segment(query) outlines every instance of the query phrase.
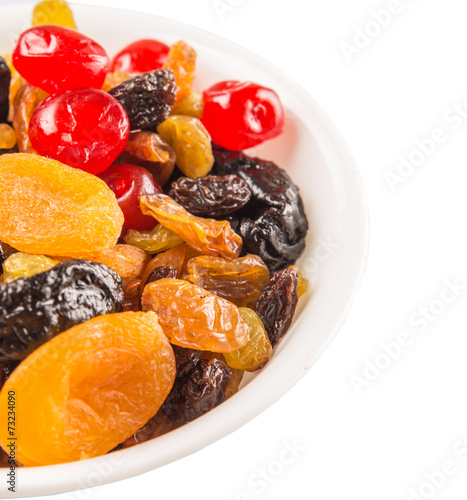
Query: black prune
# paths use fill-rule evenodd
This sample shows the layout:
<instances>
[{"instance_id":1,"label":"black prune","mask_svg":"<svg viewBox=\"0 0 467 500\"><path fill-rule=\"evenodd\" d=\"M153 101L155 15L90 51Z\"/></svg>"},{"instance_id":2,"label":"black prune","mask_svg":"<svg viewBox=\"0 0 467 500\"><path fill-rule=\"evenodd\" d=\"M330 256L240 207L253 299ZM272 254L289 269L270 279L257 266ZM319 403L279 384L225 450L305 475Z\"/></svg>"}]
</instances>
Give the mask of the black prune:
<instances>
[{"instance_id":1,"label":"black prune","mask_svg":"<svg viewBox=\"0 0 467 500\"><path fill-rule=\"evenodd\" d=\"M203 177L195 178L182 177L172 184L172 188L169 194L172 198L189 212L194 215L205 217L217 217L227 215L237 211L246 205L251 197L251 192L244 180L234 175L208 175Z\"/></svg>"},{"instance_id":2,"label":"black prune","mask_svg":"<svg viewBox=\"0 0 467 500\"><path fill-rule=\"evenodd\" d=\"M159 70L138 75L120 84L109 91L110 95L119 101L127 113L130 121L130 130L153 130L162 122L169 117L176 98L176 86L174 77L172 71L168 70Z\"/></svg>"},{"instance_id":3,"label":"black prune","mask_svg":"<svg viewBox=\"0 0 467 500\"><path fill-rule=\"evenodd\" d=\"M272 162L248 156L241 152L213 150L216 161L213 170L216 174L223 175L235 174L245 181L252 194L250 201L240 210L228 216L228 220L242 237L244 245L244 251L260 256L272 272L293 265L305 248L305 239L308 229L308 223L299 189L293 182L285 171Z\"/></svg>"},{"instance_id":4,"label":"black prune","mask_svg":"<svg viewBox=\"0 0 467 500\"><path fill-rule=\"evenodd\" d=\"M19 360L23 359L37 347L61 332L96 316L121 311L123 307L123 287L121 277L105 265L84 260L75 259L60 263L49 270L27 278L21 278L0 287L0 361Z\"/></svg>"},{"instance_id":5,"label":"black prune","mask_svg":"<svg viewBox=\"0 0 467 500\"><path fill-rule=\"evenodd\" d=\"M232 377L232 371L224 362L215 358L209 360L205 359L201 359L194 365L193 369L188 372L183 376L176 378L173 388L160 409L177 425L182 425L193 420L206 413L224 401L227 398L225 392Z\"/></svg>"},{"instance_id":6,"label":"black prune","mask_svg":"<svg viewBox=\"0 0 467 500\"><path fill-rule=\"evenodd\" d=\"M263 290L255 305L255 311L263 323L273 348L278 343L288 330L291 324L295 311L298 300L298 274L297 269L291 268L286 268L274 274L272 278Z\"/></svg>"},{"instance_id":7,"label":"black prune","mask_svg":"<svg viewBox=\"0 0 467 500\"><path fill-rule=\"evenodd\" d=\"M199 359L202 354L202 351L196 350L175 345L172 345L175 357L176 363L176 378L184 376L189 372L193 370Z\"/></svg>"},{"instance_id":8,"label":"black prune","mask_svg":"<svg viewBox=\"0 0 467 500\"><path fill-rule=\"evenodd\" d=\"M11 78L11 72L5 60L0 55L0 123L6 123L8 118L9 110L9 93Z\"/></svg>"}]
</instances>

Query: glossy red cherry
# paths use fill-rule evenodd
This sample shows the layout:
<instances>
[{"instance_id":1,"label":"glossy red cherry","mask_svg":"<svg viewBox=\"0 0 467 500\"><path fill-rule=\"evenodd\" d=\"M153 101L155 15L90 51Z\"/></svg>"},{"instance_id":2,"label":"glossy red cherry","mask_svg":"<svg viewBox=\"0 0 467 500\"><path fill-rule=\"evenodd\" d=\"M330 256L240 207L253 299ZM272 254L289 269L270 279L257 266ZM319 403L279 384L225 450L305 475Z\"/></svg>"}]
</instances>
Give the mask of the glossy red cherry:
<instances>
[{"instance_id":1,"label":"glossy red cherry","mask_svg":"<svg viewBox=\"0 0 467 500\"><path fill-rule=\"evenodd\" d=\"M143 167L129 164L114 164L98 176L104 181L115 194L118 203L124 215L124 227L134 229L141 231L153 229L158 222L152 217L144 215L141 211L139 203L139 197L146 194L162 193L162 189L154 179L151 173Z\"/></svg>"},{"instance_id":2,"label":"glossy red cherry","mask_svg":"<svg viewBox=\"0 0 467 500\"><path fill-rule=\"evenodd\" d=\"M97 43L83 34L71 29L53 25L38 25L22 33L19 38L13 53L13 64L20 74L32 85L40 88L50 94L61 91L85 87L101 88L103 84L109 65L109 58L104 49Z\"/></svg>"},{"instance_id":3,"label":"glossy red cherry","mask_svg":"<svg viewBox=\"0 0 467 500\"><path fill-rule=\"evenodd\" d=\"M169 50L169 46L159 41L152 39L142 39L130 44L123 49L114 57L112 65L112 71L120 70L129 73L143 73L161 69L167 60Z\"/></svg>"},{"instance_id":4,"label":"glossy red cherry","mask_svg":"<svg viewBox=\"0 0 467 500\"><path fill-rule=\"evenodd\" d=\"M29 137L34 148L41 155L52 158L66 164L83 170L93 174L97 174L103 171L111 165L124 148L128 140L130 126L127 114L119 102L107 93L101 90L93 89L80 89L53 94L40 103L36 109L31 119L29 129Z\"/></svg>"},{"instance_id":5,"label":"glossy red cherry","mask_svg":"<svg viewBox=\"0 0 467 500\"><path fill-rule=\"evenodd\" d=\"M284 111L278 96L273 90L250 82L224 81L216 84L204 91L203 96L205 104L202 121L210 134L213 142L225 148L238 151L255 146L282 133L284 122Z\"/></svg>"}]
</instances>

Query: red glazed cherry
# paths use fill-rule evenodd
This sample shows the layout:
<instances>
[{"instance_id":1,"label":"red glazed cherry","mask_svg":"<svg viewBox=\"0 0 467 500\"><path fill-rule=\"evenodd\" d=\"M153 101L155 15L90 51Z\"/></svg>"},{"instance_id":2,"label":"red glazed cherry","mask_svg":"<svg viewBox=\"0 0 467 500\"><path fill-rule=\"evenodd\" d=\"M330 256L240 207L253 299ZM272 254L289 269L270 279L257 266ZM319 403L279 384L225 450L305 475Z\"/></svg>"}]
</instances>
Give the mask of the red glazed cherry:
<instances>
[{"instance_id":1,"label":"red glazed cherry","mask_svg":"<svg viewBox=\"0 0 467 500\"><path fill-rule=\"evenodd\" d=\"M150 39L143 39L130 44L120 51L115 57L112 64L112 71L120 70L129 73L143 73L161 69L167 60L169 50L169 46L156 40Z\"/></svg>"},{"instance_id":2,"label":"red glazed cherry","mask_svg":"<svg viewBox=\"0 0 467 500\"><path fill-rule=\"evenodd\" d=\"M250 82L228 81L222 81L204 91L203 96L205 104L202 121L210 134L213 142L225 148L238 151L255 146L267 140L275 137L281 133L284 125L284 112L278 96L273 90Z\"/></svg>"},{"instance_id":3,"label":"red glazed cherry","mask_svg":"<svg viewBox=\"0 0 467 500\"><path fill-rule=\"evenodd\" d=\"M50 94L60 91L86 87L101 88L103 84L109 65L109 59L104 49L93 40L74 30L54 25L38 25L22 33L13 52L13 64L20 74L32 85L40 88Z\"/></svg>"},{"instance_id":4,"label":"red glazed cherry","mask_svg":"<svg viewBox=\"0 0 467 500\"><path fill-rule=\"evenodd\" d=\"M145 194L163 193L158 183L154 181L153 176L145 168L129 164L118 164L110 167L98 176L104 181L115 194L118 203L124 215L124 227L134 229L141 231L153 229L158 222L152 217L144 215L141 211L139 203L139 197Z\"/></svg>"},{"instance_id":5,"label":"red glazed cherry","mask_svg":"<svg viewBox=\"0 0 467 500\"><path fill-rule=\"evenodd\" d=\"M53 94L40 103L36 109L31 119L29 129L29 137L34 148L40 155L52 158L66 164L96 175L103 171L111 165L124 148L128 139L130 126L128 117L125 111L118 101L104 91L95 89L81 89Z\"/></svg>"}]
</instances>

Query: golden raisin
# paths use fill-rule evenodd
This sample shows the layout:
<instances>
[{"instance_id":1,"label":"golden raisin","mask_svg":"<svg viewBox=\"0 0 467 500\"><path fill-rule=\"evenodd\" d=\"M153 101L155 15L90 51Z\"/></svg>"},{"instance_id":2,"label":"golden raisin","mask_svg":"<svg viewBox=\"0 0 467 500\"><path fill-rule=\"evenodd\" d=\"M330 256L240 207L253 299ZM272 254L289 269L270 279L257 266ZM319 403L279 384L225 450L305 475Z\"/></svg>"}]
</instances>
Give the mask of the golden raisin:
<instances>
[{"instance_id":1,"label":"golden raisin","mask_svg":"<svg viewBox=\"0 0 467 500\"><path fill-rule=\"evenodd\" d=\"M179 244L183 243L183 239L178 234L171 230L160 224L157 224L153 230L149 231L140 231L129 229L123 240L130 245L133 245L144 250L149 253L158 253L163 252Z\"/></svg>"},{"instance_id":2,"label":"golden raisin","mask_svg":"<svg viewBox=\"0 0 467 500\"><path fill-rule=\"evenodd\" d=\"M250 328L250 339L247 345L236 351L224 354L225 359L229 367L252 372L264 367L272 355L272 347L267 333L262 322L256 313L251 309L242 306L239 310L241 316L248 324Z\"/></svg>"},{"instance_id":3,"label":"golden raisin","mask_svg":"<svg viewBox=\"0 0 467 500\"><path fill-rule=\"evenodd\" d=\"M187 265L188 274L185 279L213 293L232 302L238 306L246 306L255 302L270 279L269 270L260 257L250 254L243 257L227 261L218 257L202 255L190 260Z\"/></svg>"},{"instance_id":4,"label":"golden raisin","mask_svg":"<svg viewBox=\"0 0 467 500\"><path fill-rule=\"evenodd\" d=\"M247 344L249 337L249 326L240 315L238 309L234 304L184 280L166 278L149 283L144 289L141 299L142 310L156 312L164 332L168 336L171 343L184 347L215 352L227 352L234 351Z\"/></svg>"},{"instance_id":5,"label":"golden raisin","mask_svg":"<svg viewBox=\"0 0 467 500\"><path fill-rule=\"evenodd\" d=\"M55 260L43 255L32 255L20 252L17 252L8 257L3 264L4 273L3 278L4 283L8 283L16 279L21 278L29 277L48 270L60 262L59 260Z\"/></svg>"},{"instance_id":6,"label":"golden raisin","mask_svg":"<svg viewBox=\"0 0 467 500\"><path fill-rule=\"evenodd\" d=\"M198 255L196 251L184 243L183 243L164 252L157 254L148 264L141 278L141 294L148 279L154 269L158 267L169 267L176 270L178 278L183 278L186 273L186 266L188 261L192 258Z\"/></svg>"},{"instance_id":7,"label":"golden raisin","mask_svg":"<svg viewBox=\"0 0 467 500\"><path fill-rule=\"evenodd\" d=\"M153 216L160 223L177 233L185 242L201 254L217 256L227 259L232 259L238 257L241 251L242 245L242 238L232 230L229 221L221 221L193 216L168 196L161 194L140 196L140 206L143 214Z\"/></svg>"},{"instance_id":8,"label":"golden raisin","mask_svg":"<svg viewBox=\"0 0 467 500\"><path fill-rule=\"evenodd\" d=\"M32 115L37 105L38 89L25 82L18 90L15 97L13 105L13 126L16 133L18 148L20 153L34 153L35 151L29 139L29 126Z\"/></svg>"},{"instance_id":9,"label":"golden raisin","mask_svg":"<svg viewBox=\"0 0 467 500\"><path fill-rule=\"evenodd\" d=\"M62 26L68 28L77 29L72 12L68 4L65 0L43 0L36 5L33 12L32 26L41 25L49 25L49 24Z\"/></svg>"},{"instance_id":10,"label":"golden raisin","mask_svg":"<svg viewBox=\"0 0 467 500\"><path fill-rule=\"evenodd\" d=\"M194 178L205 176L210 172L214 163L214 159L212 151L211 139L209 133L199 119L190 116L174 115L168 118L158 126L157 130L162 137L175 151L177 165L186 176Z\"/></svg>"},{"instance_id":11,"label":"golden raisin","mask_svg":"<svg viewBox=\"0 0 467 500\"><path fill-rule=\"evenodd\" d=\"M307 292L309 285L309 280L304 277L302 272L300 268L299 267L294 265L295 266L290 266L291 269L295 269L297 271L298 279L298 286L297 290L299 299L303 295Z\"/></svg>"},{"instance_id":12,"label":"golden raisin","mask_svg":"<svg viewBox=\"0 0 467 500\"><path fill-rule=\"evenodd\" d=\"M134 164L146 168L153 176L155 181L162 186L168 181L175 167L175 153L172 147L157 134L149 131L130 132L129 139L122 154L119 157L118 162Z\"/></svg>"},{"instance_id":13,"label":"golden raisin","mask_svg":"<svg viewBox=\"0 0 467 500\"><path fill-rule=\"evenodd\" d=\"M188 95L178 104L173 107L171 114L174 115L185 115L194 117L200 119L202 118L204 107L204 102L203 97L201 93L191 89Z\"/></svg>"},{"instance_id":14,"label":"golden raisin","mask_svg":"<svg viewBox=\"0 0 467 500\"><path fill-rule=\"evenodd\" d=\"M190 92L196 72L196 51L184 41L179 41L171 45L169 52L167 61L163 68L172 70L177 87L177 93L176 104L182 101Z\"/></svg>"},{"instance_id":15,"label":"golden raisin","mask_svg":"<svg viewBox=\"0 0 467 500\"><path fill-rule=\"evenodd\" d=\"M2 56L8 65L11 73L11 79L9 93L9 102L10 106L8 119L9 123L13 121L14 109L13 105L16 94L19 89L25 82L19 73L13 65L12 60L12 54L6 54Z\"/></svg>"},{"instance_id":16,"label":"golden raisin","mask_svg":"<svg viewBox=\"0 0 467 500\"><path fill-rule=\"evenodd\" d=\"M0 408L8 407L8 396L13 390L16 394L16 413L22 417L17 419L15 430L18 436L16 457L22 464L30 466L50 465L95 457L104 454L129 437L146 423L157 411L170 391L175 378L175 360L172 348L153 313L126 312L96 317L69 329L39 347L16 368L0 392ZM0 444L7 450L8 436L7 412L0 413Z\"/></svg>"},{"instance_id":17,"label":"golden raisin","mask_svg":"<svg viewBox=\"0 0 467 500\"><path fill-rule=\"evenodd\" d=\"M0 126L0 149L12 149L16 144L16 134L14 130L7 124L2 123Z\"/></svg>"},{"instance_id":18,"label":"golden raisin","mask_svg":"<svg viewBox=\"0 0 467 500\"><path fill-rule=\"evenodd\" d=\"M117 203L114 193L98 178L81 170L64 165L57 161L45 158L38 155L17 153L0 155L0 177L2 181L2 188L0 192L0 240L25 253L72 257L87 253L113 248L118 240L123 224L123 214Z\"/></svg>"},{"instance_id":19,"label":"golden raisin","mask_svg":"<svg viewBox=\"0 0 467 500\"><path fill-rule=\"evenodd\" d=\"M104 83L101 90L108 92L113 88L117 86L121 83L130 79L131 75L127 73L120 70L116 70L116 71L111 73L107 73Z\"/></svg>"}]
</instances>

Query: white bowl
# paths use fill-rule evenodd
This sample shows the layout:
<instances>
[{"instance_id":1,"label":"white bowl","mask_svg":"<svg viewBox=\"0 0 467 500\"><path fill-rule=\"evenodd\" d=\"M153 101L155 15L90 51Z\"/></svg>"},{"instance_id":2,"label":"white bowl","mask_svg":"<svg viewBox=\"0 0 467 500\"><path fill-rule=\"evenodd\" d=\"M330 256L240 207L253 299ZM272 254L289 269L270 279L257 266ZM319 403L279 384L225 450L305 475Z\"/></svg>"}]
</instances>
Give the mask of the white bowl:
<instances>
[{"instance_id":1,"label":"white bowl","mask_svg":"<svg viewBox=\"0 0 467 500\"><path fill-rule=\"evenodd\" d=\"M170 44L182 38L192 45L198 53L198 75L195 86L201 90L217 81L227 79L249 80L271 87L277 91L286 109L287 119L285 132L278 138L252 150L257 156L272 160L285 168L300 187L311 227L305 252L298 263L311 281L311 291L301 299L292 328L278 347L271 362L257 375L247 377L240 392L209 413L179 429L149 442L104 456L79 462L43 467L18 469L17 491L9 496L29 496L57 493L99 485L133 476L169 463L197 451L242 426L273 403L294 385L311 367L338 331L349 309L365 266L368 242L368 222L366 204L360 176L350 153L334 126L309 95L280 71L249 51L214 35L172 20L131 11L75 5L73 9L80 30L102 44L112 56L128 42L150 36ZM0 54L11 52L17 35L30 25L32 6L9 6L0 8ZM1 485L6 485L6 470L2 470Z\"/></svg>"}]
</instances>

